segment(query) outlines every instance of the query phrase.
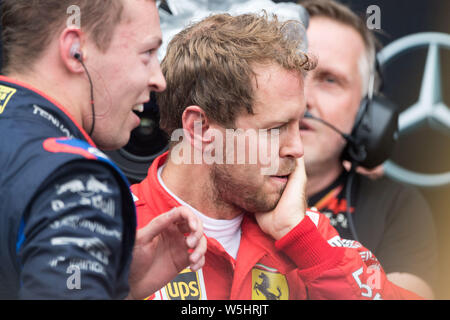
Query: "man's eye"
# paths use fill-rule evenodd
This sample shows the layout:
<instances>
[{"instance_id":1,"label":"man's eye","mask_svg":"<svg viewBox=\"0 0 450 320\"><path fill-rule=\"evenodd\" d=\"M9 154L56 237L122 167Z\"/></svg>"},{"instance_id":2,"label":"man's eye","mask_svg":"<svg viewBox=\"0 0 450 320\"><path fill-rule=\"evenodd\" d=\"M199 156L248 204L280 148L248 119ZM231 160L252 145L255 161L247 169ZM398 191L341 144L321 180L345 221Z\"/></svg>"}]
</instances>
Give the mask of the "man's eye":
<instances>
[{"instance_id":1,"label":"man's eye","mask_svg":"<svg viewBox=\"0 0 450 320\"><path fill-rule=\"evenodd\" d=\"M324 81L328 83L336 83L336 79L332 77L325 77Z\"/></svg>"},{"instance_id":2,"label":"man's eye","mask_svg":"<svg viewBox=\"0 0 450 320\"><path fill-rule=\"evenodd\" d=\"M270 128L269 130L283 130L281 129L285 126L283 125L281 125L279 126Z\"/></svg>"},{"instance_id":3,"label":"man's eye","mask_svg":"<svg viewBox=\"0 0 450 320\"><path fill-rule=\"evenodd\" d=\"M153 48L147 50L143 52L144 55L151 56L157 53L158 49L158 48L153 47Z\"/></svg>"}]
</instances>

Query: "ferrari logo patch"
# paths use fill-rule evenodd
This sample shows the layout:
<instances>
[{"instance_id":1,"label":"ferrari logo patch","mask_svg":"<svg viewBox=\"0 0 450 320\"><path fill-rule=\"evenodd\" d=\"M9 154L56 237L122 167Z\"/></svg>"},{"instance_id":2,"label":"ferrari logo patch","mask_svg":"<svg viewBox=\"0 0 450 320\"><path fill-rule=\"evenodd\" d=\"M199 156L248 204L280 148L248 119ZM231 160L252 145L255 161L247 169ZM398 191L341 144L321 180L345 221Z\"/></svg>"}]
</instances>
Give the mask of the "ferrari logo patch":
<instances>
[{"instance_id":1,"label":"ferrari logo patch","mask_svg":"<svg viewBox=\"0 0 450 320\"><path fill-rule=\"evenodd\" d=\"M6 106L11 98L16 92L17 91L16 89L1 85L0 86L0 114L2 114Z\"/></svg>"},{"instance_id":2,"label":"ferrari logo patch","mask_svg":"<svg viewBox=\"0 0 450 320\"><path fill-rule=\"evenodd\" d=\"M287 282L286 277L278 272L278 270L265 266L261 264L256 264L252 271L252 300L289 300L289 290Z\"/></svg>"}]
</instances>

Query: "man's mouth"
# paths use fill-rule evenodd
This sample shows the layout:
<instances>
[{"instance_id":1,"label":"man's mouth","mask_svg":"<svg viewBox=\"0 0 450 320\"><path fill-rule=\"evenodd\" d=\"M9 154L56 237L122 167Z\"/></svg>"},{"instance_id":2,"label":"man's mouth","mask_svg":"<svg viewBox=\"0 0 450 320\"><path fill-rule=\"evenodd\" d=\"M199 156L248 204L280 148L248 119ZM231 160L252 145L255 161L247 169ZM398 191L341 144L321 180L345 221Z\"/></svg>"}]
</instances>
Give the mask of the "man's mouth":
<instances>
[{"instance_id":1,"label":"man's mouth","mask_svg":"<svg viewBox=\"0 0 450 320\"><path fill-rule=\"evenodd\" d=\"M144 111L144 104L140 103L142 104L138 104L134 106L132 110L136 112L141 113Z\"/></svg>"},{"instance_id":2,"label":"man's mouth","mask_svg":"<svg viewBox=\"0 0 450 320\"><path fill-rule=\"evenodd\" d=\"M285 175L277 175L269 176L276 181L283 183L286 183L289 177L289 174Z\"/></svg>"}]
</instances>

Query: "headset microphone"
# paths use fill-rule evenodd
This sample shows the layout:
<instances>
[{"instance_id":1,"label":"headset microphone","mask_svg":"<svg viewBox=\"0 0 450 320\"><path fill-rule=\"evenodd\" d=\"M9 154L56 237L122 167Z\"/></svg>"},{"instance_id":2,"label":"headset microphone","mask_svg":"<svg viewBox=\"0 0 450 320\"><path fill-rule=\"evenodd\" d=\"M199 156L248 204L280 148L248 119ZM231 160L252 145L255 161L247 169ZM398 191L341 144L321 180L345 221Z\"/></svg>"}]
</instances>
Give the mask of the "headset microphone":
<instances>
[{"instance_id":1,"label":"headset microphone","mask_svg":"<svg viewBox=\"0 0 450 320\"><path fill-rule=\"evenodd\" d=\"M325 125L332 129L332 130L336 132L340 135L349 143L355 144L356 142L355 140L352 136L341 131L330 123L320 118L314 116L307 110L306 109L304 116L304 118L308 118L320 122Z\"/></svg>"},{"instance_id":2,"label":"headset microphone","mask_svg":"<svg viewBox=\"0 0 450 320\"><path fill-rule=\"evenodd\" d=\"M309 118L322 123L341 135L347 142L347 144L341 156L343 160L347 160L369 169L377 166L384 162L390 155L396 142L396 135L398 128L398 113L397 108L390 100L379 94L370 97L366 97L362 100L361 105L357 114L353 128L350 134L344 133L328 122L312 115L307 110L305 113L305 118Z\"/></svg>"}]
</instances>

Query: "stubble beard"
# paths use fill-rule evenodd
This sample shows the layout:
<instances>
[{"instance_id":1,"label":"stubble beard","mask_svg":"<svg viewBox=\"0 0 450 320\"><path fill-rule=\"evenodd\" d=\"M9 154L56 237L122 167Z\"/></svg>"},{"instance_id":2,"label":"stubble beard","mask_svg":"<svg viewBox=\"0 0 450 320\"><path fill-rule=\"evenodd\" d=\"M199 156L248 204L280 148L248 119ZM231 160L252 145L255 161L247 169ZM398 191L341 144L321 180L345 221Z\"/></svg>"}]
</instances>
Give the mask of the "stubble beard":
<instances>
[{"instance_id":1,"label":"stubble beard","mask_svg":"<svg viewBox=\"0 0 450 320\"><path fill-rule=\"evenodd\" d=\"M215 202L215 206L224 211L229 211L231 215L236 216L242 213L268 212L274 209L277 205L286 186L282 186L279 190L268 195L264 190L264 185L266 177L261 185L257 185L252 181L244 176L238 178L234 177L228 169L226 165L213 165L210 172L211 189L213 193L213 198Z\"/></svg>"}]
</instances>

